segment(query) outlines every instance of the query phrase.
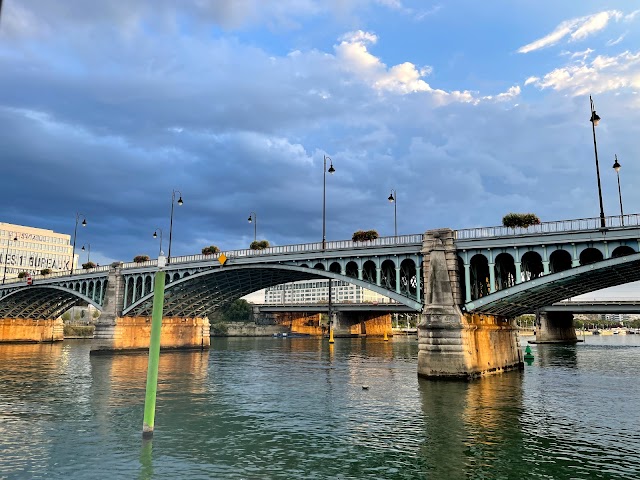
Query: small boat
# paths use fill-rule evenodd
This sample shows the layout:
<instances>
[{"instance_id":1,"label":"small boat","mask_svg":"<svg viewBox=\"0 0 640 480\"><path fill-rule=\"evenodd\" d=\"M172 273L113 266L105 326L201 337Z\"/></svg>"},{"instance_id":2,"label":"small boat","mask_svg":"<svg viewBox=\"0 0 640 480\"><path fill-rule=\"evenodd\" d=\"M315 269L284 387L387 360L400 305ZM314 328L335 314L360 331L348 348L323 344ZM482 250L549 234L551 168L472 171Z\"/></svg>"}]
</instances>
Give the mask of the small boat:
<instances>
[{"instance_id":1,"label":"small boat","mask_svg":"<svg viewBox=\"0 0 640 480\"><path fill-rule=\"evenodd\" d=\"M599 335L602 333L598 330L595 330L591 333L594 335Z\"/></svg>"}]
</instances>

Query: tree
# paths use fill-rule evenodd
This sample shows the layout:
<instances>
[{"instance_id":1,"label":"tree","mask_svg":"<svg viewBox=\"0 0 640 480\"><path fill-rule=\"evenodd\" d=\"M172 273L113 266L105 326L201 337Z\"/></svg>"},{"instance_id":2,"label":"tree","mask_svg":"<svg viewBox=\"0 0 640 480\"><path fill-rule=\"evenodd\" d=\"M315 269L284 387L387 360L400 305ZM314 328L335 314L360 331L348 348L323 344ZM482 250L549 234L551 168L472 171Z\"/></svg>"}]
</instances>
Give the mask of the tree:
<instances>
[{"instance_id":1,"label":"tree","mask_svg":"<svg viewBox=\"0 0 640 480\"><path fill-rule=\"evenodd\" d=\"M82 266L83 269L91 269L96 267L96 264L93 262L89 262L91 261L82 264Z\"/></svg>"},{"instance_id":2,"label":"tree","mask_svg":"<svg viewBox=\"0 0 640 480\"><path fill-rule=\"evenodd\" d=\"M211 255L216 254L220 252L220 250L217 246L213 245L212 245L210 246L209 246L202 248L202 254L205 255Z\"/></svg>"},{"instance_id":3,"label":"tree","mask_svg":"<svg viewBox=\"0 0 640 480\"><path fill-rule=\"evenodd\" d=\"M19 279L26 278L28 274L28 272L24 271L22 271L18 273L18 277Z\"/></svg>"},{"instance_id":4,"label":"tree","mask_svg":"<svg viewBox=\"0 0 640 480\"><path fill-rule=\"evenodd\" d=\"M142 263L148 261L149 261L150 257L147 255L138 255L134 257L133 260L136 263Z\"/></svg>"},{"instance_id":5,"label":"tree","mask_svg":"<svg viewBox=\"0 0 640 480\"><path fill-rule=\"evenodd\" d=\"M503 217L502 222L503 226L510 228L527 228L532 225L536 225L541 223L540 219L535 214L531 213L509 213Z\"/></svg>"},{"instance_id":6,"label":"tree","mask_svg":"<svg viewBox=\"0 0 640 480\"><path fill-rule=\"evenodd\" d=\"M48 268L44 268L46 269L42 269L40 272L41 275L48 275L52 273L52 270Z\"/></svg>"},{"instance_id":7,"label":"tree","mask_svg":"<svg viewBox=\"0 0 640 480\"><path fill-rule=\"evenodd\" d=\"M267 240L262 240L258 241L253 241L250 245L250 249L255 250L262 250L268 248L269 248L270 244Z\"/></svg>"},{"instance_id":8,"label":"tree","mask_svg":"<svg viewBox=\"0 0 640 480\"><path fill-rule=\"evenodd\" d=\"M361 230L357 230L359 231L354 232L352 237L352 241L357 242L361 242L375 240L380 236L376 230L369 230L365 231Z\"/></svg>"},{"instance_id":9,"label":"tree","mask_svg":"<svg viewBox=\"0 0 640 480\"><path fill-rule=\"evenodd\" d=\"M252 315L253 311L252 306L250 303L243 299L238 299L222 310L222 316L224 321L231 322L242 322L247 323L253 321Z\"/></svg>"}]
</instances>

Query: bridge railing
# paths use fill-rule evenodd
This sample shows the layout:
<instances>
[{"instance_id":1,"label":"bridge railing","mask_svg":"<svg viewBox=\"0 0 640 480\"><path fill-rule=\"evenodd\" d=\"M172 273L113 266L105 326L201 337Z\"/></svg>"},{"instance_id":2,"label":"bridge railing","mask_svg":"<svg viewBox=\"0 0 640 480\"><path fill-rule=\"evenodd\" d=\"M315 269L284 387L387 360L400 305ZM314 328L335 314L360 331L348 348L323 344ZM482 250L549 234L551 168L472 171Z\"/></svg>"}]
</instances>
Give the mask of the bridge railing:
<instances>
[{"instance_id":1,"label":"bridge railing","mask_svg":"<svg viewBox=\"0 0 640 480\"><path fill-rule=\"evenodd\" d=\"M70 275L70 271L66 270L64 271L55 272L45 275L31 275L32 281L43 280L47 280L62 277L66 277ZM105 266L101 266L89 269L73 269L73 275L78 275L96 273L104 272L109 270L109 266L107 265ZM5 284L25 283L27 278L11 278L5 280Z\"/></svg>"},{"instance_id":2,"label":"bridge railing","mask_svg":"<svg viewBox=\"0 0 640 480\"><path fill-rule=\"evenodd\" d=\"M216 254L210 255L205 255L201 254L175 257L170 258L171 264L182 263L187 263L217 259L222 253L229 258L239 258L310 252L316 251L321 252L323 251L321 242L314 242L314 243L286 245L269 247L262 250L258 250L246 249L227 251ZM422 234L412 234L387 237L380 237L372 241L360 242L355 242L350 240L334 241L329 241L325 242L325 251L331 251L348 249L363 248L378 246L389 246L415 244L422 244ZM123 268L138 268L142 266L152 266L157 264L157 260L151 260L140 264L130 263L123 264Z\"/></svg>"},{"instance_id":3,"label":"bridge railing","mask_svg":"<svg viewBox=\"0 0 640 480\"><path fill-rule=\"evenodd\" d=\"M504 237L537 234L559 233L601 229L601 221L600 217L591 218L543 222L537 225L532 225L526 228L513 228L501 226L487 227L482 227L457 230L455 233L457 240L464 240L497 237ZM640 226L640 214L628 214L630 215L605 217L605 228L613 228L636 227Z\"/></svg>"}]
</instances>

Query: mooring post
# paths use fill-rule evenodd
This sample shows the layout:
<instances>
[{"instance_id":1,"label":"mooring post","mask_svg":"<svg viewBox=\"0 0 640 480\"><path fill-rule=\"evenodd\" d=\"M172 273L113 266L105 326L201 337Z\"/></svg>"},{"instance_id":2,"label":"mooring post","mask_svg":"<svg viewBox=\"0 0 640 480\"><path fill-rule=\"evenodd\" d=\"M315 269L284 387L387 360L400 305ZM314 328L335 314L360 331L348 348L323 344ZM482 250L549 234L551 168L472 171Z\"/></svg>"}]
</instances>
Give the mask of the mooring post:
<instances>
[{"instance_id":1,"label":"mooring post","mask_svg":"<svg viewBox=\"0 0 640 480\"><path fill-rule=\"evenodd\" d=\"M159 255L158 263L159 270L155 273L154 280L154 292L149 352L145 402L144 410L143 431L142 435L144 439L152 438L153 434L155 413L159 359L164 297L165 277L164 267L166 263L166 257Z\"/></svg>"}]
</instances>

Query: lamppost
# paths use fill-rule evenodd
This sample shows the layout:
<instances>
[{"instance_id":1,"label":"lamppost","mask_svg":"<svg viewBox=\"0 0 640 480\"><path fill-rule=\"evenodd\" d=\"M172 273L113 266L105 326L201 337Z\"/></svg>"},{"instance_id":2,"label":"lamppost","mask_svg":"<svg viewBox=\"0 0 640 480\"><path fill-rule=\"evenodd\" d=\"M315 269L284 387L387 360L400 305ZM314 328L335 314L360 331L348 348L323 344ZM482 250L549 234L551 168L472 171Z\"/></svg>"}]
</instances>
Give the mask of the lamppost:
<instances>
[{"instance_id":1,"label":"lamppost","mask_svg":"<svg viewBox=\"0 0 640 480\"><path fill-rule=\"evenodd\" d=\"M248 223L253 223L254 225L254 242L258 241L257 240L257 216L255 212L250 212L250 216L248 218Z\"/></svg>"},{"instance_id":2,"label":"lamppost","mask_svg":"<svg viewBox=\"0 0 640 480\"><path fill-rule=\"evenodd\" d=\"M10 239L8 237L5 249L4 260L3 276L2 281L3 286L5 284L7 265L7 258L9 247L9 243ZM17 236L14 236L13 241L16 242L17 240Z\"/></svg>"},{"instance_id":3,"label":"lamppost","mask_svg":"<svg viewBox=\"0 0 640 480\"><path fill-rule=\"evenodd\" d=\"M156 229L153 234L153 238L156 239L158 236L157 232L159 231L160 233L160 238L159 253L159 257L163 255L162 246L162 244L163 232L161 228L156 228Z\"/></svg>"},{"instance_id":4,"label":"lamppost","mask_svg":"<svg viewBox=\"0 0 640 480\"><path fill-rule=\"evenodd\" d=\"M605 217L603 207L603 202L602 197L600 176L599 169L597 146L595 128L598 124L601 119L597 114L594 107L594 103L590 95L590 100L591 116L590 120L592 124L593 138L594 147L597 178L599 199L600 213L600 217L601 229L606 227Z\"/></svg>"},{"instance_id":5,"label":"lamppost","mask_svg":"<svg viewBox=\"0 0 640 480\"><path fill-rule=\"evenodd\" d=\"M391 192L388 198L389 202L394 204L394 235L397 242L397 193L395 189L391 189Z\"/></svg>"},{"instance_id":6,"label":"lamppost","mask_svg":"<svg viewBox=\"0 0 640 480\"><path fill-rule=\"evenodd\" d=\"M322 219L323 225L323 229L322 248L324 251L326 244L326 175L327 171L332 175L335 171L332 163L332 159L324 154L323 163L323 208L322 212L323 217ZM330 166L328 170L326 164L328 158L330 162Z\"/></svg>"},{"instance_id":7,"label":"lamppost","mask_svg":"<svg viewBox=\"0 0 640 480\"><path fill-rule=\"evenodd\" d=\"M87 263L91 262L90 261L90 243L87 244ZM85 246L84 244L81 249L83 251L85 251Z\"/></svg>"},{"instance_id":8,"label":"lamppost","mask_svg":"<svg viewBox=\"0 0 640 480\"><path fill-rule=\"evenodd\" d=\"M182 207L183 203L181 191L173 189L172 193L171 209L170 220L169 243L167 260L167 264L171 263L170 262L171 256L172 234L172 229L173 217L175 198L176 193L180 194L177 204Z\"/></svg>"},{"instance_id":9,"label":"lamppost","mask_svg":"<svg viewBox=\"0 0 640 480\"><path fill-rule=\"evenodd\" d=\"M624 221L623 206L621 194L620 179L619 173L621 166L618 161L617 156L617 154L615 154L615 161L613 165L613 169L616 171L618 184L619 196L620 207L621 217L621 225L624 226Z\"/></svg>"},{"instance_id":10,"label":"lamppost","mask_svg":"<svg viewBox=\"0 0 640 480\"><path fill-rule=\"evenodd\" d=\"M83 219L81 223L82 227L86 227L87 224L85 215L77 212L76 215L74 234L73 246L72 251L71 264L70 275L73 275L73 269L75 258L75 250L77 234L77 229L80 217L84 218Z\"/></svg>"}]
</instances>

